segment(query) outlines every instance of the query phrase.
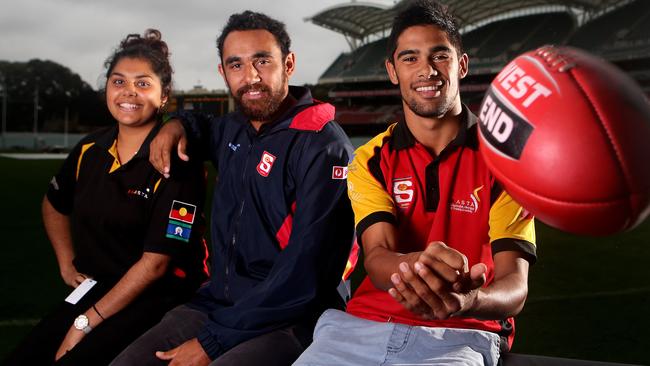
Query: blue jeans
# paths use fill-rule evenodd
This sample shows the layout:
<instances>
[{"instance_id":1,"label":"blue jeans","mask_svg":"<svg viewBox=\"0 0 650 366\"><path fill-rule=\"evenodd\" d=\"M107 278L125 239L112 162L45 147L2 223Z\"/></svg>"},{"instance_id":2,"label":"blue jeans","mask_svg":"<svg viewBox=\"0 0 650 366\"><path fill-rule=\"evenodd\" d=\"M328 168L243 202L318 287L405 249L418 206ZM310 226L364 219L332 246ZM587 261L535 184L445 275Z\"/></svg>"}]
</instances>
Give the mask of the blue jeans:
<instances>
[{"instance_id":1,"label":"blue jeans","mask_svg":"<svg viewBox=\"0 0 650 366\"><path fill-rule=\"evenodd\" d=\"M331 308L321 316L314 331L314 339L312 344L299 358L293 366L354 365L496 365L499 357L499 336L491 332L465 329L436 328L370 321Z\"/></svg>"}]
</instances>

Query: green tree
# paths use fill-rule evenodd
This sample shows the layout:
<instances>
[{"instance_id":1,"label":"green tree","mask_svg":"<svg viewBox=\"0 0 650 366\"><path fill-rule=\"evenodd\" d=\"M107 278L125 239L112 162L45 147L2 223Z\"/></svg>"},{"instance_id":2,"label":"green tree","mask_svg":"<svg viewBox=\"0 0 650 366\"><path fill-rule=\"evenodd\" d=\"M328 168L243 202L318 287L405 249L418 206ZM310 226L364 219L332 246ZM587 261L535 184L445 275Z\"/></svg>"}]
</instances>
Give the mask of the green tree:
<instances>
[{"instance_id":1,"label":"green tree","mask_svg":"<svg viewBox=\"0 0 650 366\"><path fill-rule=\"evenodd\" d=\"M104 103L90 85L82 80L80 76L64 66L52 61L46 60L33 59L26 62L16 62L0 61L0 83L4 83L8 97L7 116L8 131L29 131L33 129L35 102L38 98L38 131L61 131L63 124L66 108L68 112L68 118L72 130L79 130L88 125L95 126L110 123Z\"/></svg>"}]
</instances>

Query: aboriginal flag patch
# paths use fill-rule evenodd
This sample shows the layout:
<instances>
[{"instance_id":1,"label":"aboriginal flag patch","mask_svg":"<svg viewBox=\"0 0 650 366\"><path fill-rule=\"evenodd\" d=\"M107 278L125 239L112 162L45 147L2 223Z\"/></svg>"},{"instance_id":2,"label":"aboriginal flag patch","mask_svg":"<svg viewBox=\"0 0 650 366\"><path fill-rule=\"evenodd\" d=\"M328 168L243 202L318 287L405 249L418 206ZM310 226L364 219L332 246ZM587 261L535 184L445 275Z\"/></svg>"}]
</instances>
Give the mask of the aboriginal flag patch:
<instances>
[{"instance_id":1,"label":"aboriginal flag patch","mask_svg":"<svg viewBox=\"0 0 650 366\"><path fill-rule=\"evenodd\" d=\"M191 225L186 224L181 222L178 222L174 220L169 220L166 233L166 237L168 238L180 240L185 242L189 242L191 231Z\"/></svg>"},{"instance_id":2,"label":"aboriginal flag patch","mask_svg":"<svg viewBox=\"0 0 650 366\"><path fill-rule=\"evenodd\" d=\"M196 206L184 202L173 200L172 207L169 216L170 219L176 220L190 224L193 224L195 214L196 210Z\"/></svg>"}]
</instances>

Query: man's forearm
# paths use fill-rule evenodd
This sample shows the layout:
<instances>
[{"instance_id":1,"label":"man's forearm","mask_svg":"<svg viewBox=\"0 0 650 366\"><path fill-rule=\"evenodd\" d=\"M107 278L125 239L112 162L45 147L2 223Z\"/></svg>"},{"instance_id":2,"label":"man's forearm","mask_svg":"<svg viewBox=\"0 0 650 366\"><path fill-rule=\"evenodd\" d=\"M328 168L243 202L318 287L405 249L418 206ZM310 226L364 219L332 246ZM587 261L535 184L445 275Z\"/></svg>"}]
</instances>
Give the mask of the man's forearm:
<instances>
[{"instance_id":1,"label":"man's forearm","mask_svg":"<svg viewBox=\"0 0 650 366\"><path fill-rule=\"evenodd\" d=\"M400 273L399 264L405 262L411 267L415 263L421 252L415 252L404 254L395 252L380 246L375 246L364 256L364 265L368 275L374 286L385 291L394 286L390 278L393 273Z\"/></svg>"},{"instance_id":2,"label":"man's forearm","mask_svg":"<svg viewBox=\"0 0 650 366\"><path fill-rule=\"evenodd\" d=\"M476 318L497 320L515 316L522 310L528 293L527 277L528 267L528 262L522 258L517 258L515 265L517 270L511 272L504 275L500 278L496 278L489 286L479 289L473 306L461 315L464 316L471 316Z\"/></svg>"}]
</instances>

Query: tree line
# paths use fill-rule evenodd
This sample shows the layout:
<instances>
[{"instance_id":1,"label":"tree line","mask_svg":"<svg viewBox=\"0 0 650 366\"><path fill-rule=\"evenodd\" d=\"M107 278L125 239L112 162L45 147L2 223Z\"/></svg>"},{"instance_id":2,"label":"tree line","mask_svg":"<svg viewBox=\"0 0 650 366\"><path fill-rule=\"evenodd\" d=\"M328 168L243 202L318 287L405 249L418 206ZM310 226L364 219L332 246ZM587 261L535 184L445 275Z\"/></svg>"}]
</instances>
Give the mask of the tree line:
<instances>
[{"instance_id":1,"label":"tree line","mask_svg":"<svg viewBox=\"0 0 650 366\"><path fill-rule=\"evenodd\" d=\"M68 132L85 132L110 123L111 119L102 96L70 69L55 62L47 60L33 59L26 62L12 62L0 60L0 112L5 106L6 130L10 132L19 131L33 131L35 126L40 132L62 132L67 119Z\"/></svg>"}]
</instances>

